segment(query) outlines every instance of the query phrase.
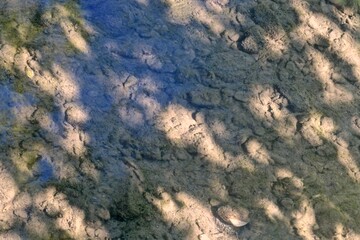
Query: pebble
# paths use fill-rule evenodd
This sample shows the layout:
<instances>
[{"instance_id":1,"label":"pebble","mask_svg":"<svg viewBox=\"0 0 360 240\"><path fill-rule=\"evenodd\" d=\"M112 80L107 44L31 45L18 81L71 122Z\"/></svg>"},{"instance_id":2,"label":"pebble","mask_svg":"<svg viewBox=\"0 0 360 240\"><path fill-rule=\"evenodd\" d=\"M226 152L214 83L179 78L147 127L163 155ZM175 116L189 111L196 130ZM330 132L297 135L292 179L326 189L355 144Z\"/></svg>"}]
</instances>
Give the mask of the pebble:
<instances>
[{"instance_id":1,"label":"pebble","mask_svg":"<svg viewBox=\"0 0 360 240\"><path fill-rule=\"evenodd\" d=\"M221 95L219 91L218 90L208 89L205 88L200 90L195 90L189 93L189 96L192 103L196 105L203 106L208 106L208 107L220 104L221 100Z\"/></svg>"},{"instance_id":2,"label":"pebble","mask_svg":"<svg viewBox=\"0 0 360 240\"><path fill-rule=\"evenodd\" d=\"M233 226L234 227L241 227L247 225L249 222L249 211L244 208L240 208L236 209L229 206L230 205L226 205L218 208L216 212L220 219L221 220L226 223Z\"/></svg>"},{"instance_id":3,"label":"pebble","mask_svg":"<svg viewBox=\"0 0 360 240\"><path fill-rule=\"evenodd\" d=\"M110 213L107 209L103 208L99 208L97 211L97 216L104 220L109 220L110 218Z\"/></svg>"},{"instance_id":4,"label":"pebble","mask_svg":"<svg viewBox=\"0 0 360 240\"><path fill-rule=\"evenodd\" d=\"M239 33L235 32L237 31L231 30L226 30L225 35L228 39L234 42L238 41L240 37Z\"/></svg>"},{"instance_id":5,"label":"pebble","mask_svg":"<svg viewBox=\"0 0 360 240\"><path fill-rule=\"evenodd\" d=\"M292 199L288 198L284 198L281 200L281 204L285 209L290 210L294 207L294 203Z\"/></svg>"},{"instance_id":6,"label":"pebble","mask_svg":"<svg viewBox=\"0 0 360 240\"><path fill-rule=\"evenodd\" d=\"M248 95L249 94L245 91L243 90L239 90L235 92L234 97L237 100L242 102L246 102L248 98L247 94Z\"/></svg>"},{"instance_id":7,"label":"pebble","mask_svg":"<svg viewBox=\"0 0 360 240\"><path fill-rule=\"evenodd\" d=\"M28 217L28 213L23 209L19 209L14 211L14 216L15 214L18 218L19 217L23 219L26 219Z\"/></svg>"},{"instance_id":8,"label":"pebble","mask_svg":"<svg viewBox=\"0 0 360 240\"><path fill-rule=\"evenodd\" d=\"M211 198L209 201L209 204L213 207L219 206L221 203L219 200Z\"/></svg>"},{"instance_id":9,"label":"pebble","mask_svg":"<svg viewBox=\"0 0 360 240\"><path fill-rule=\"evenodd\" d=\"M26 76L30 78L31 80L35 75L35 74L33 70L29 67L25 67L25 70Z\"/></svg>"},{"instance_id":10,"label":"pebble","mask_svg":"<svg viewBox=\"0 0 360 240\"><path fill-rule=\"evenodd\" d=\"M205 234L200 234L198 237L199 240L210 240L210 238Z\"/></svg>"},{"instance_id":11,"label":"pebble","mask_svg":"<svg viewBox=\"0 0 360 240\"><path fill-rule=\"evenodd\" d=\"M259 48L258 44L256 40L253 36L249 35L251 36L249 36L245 38L241 41L239 46L241 50L247 53L252 54L257 54L259 52Z\"/></svg>"},{"instance_id":12,"label":"pebble","mask_svg":"<svg viewBox=\"0 0 360 240\"><path fill-rule=\"evenodd\" d=\"M129 88L137 84L138 83L138 79L135 76L131 75L130 75L123 84L124 88Z\"/></svg>"}]
</instances>

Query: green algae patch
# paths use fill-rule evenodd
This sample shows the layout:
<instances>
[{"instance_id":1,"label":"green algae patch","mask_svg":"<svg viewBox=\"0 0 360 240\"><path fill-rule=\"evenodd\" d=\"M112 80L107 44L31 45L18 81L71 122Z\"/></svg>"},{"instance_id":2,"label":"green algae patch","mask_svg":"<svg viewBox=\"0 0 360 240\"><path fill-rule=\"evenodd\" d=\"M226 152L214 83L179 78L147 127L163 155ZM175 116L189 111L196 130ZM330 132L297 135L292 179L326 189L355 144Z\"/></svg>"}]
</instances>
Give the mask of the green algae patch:
<instances>
[{"instance_id":1,"label":"green algae patch","mask_svg":"<svg viewBox=\"0 0 360 240\"><path fill-rule=\"evenodd\" d=\"M10 153L12 164L16 167L16 171L14 175L14 178L19 185L26 184L31 176L31 171L28 166L28 162L30 162L34 160L34 156L33 155L29 153L23 154L20 149L15 149Z\"/></svg>"},{"instance_id":2,"label":"green algae patch","mask_svg":"<svg viewBox=\"0 0 360 240\"><path fill-rule=\"evenodd\" d=\"M14 84L14 90L18 93L24 93L25 91L24 81L22 79L16 78Z\"/></svg>"},{"instance_id":3,"label":"green algae patch","mask_svg":"<svg viewBox=\"0 0 360 240\"><path fill-rule=\"evenodd\" d=\"M64 46L64 51L65 55L69 56L73 56L81 53L82 52L69 41L68 41L64 44L63 48Z\"/></svg>"},{"instance_id":4,"label":"green algae patch","mask_svg":"<svg viewBox=\"0 0 360 240\"><path fill-rule=\"evenodd\" d=\"M11 133L16 136L31 136L31 135L35 130L35 129L28 126L26 126L22 124L16 124L12 126Z\"/></svg>"},{"instance_id":5,"label":"green algae patch","mask_svg":"<svg viewBox=\"0 0 360 240\"><path fill-rule=\"evenodd\" d=\"M77 0L68 0L63 6L66 10L67 15L68 19L72 24L74 28L74 30L79 32L84 39L84 40L88 41L90 37L90 35L88 31L86 30L83 18L81 14L79 3L79 1Z\"/></svg>"},{"instance_id":6,"label":"green algae patch","mask_svg":"<svg viewBox=\"0 0 360 240\"><path fill-rule=\"evenodd\" d=\"M55 101L53 96L52 95L44 94L42 95L40 95L39 98L40 101L38 105L39 110L38 115L39 117L39 114L42 115L46 114L47 112L51 112L55 110Z\"/></svg>"},{"instance_id":7,"label":"green algae patch","mask_svg":"<svg viewBox=\"0 0 360 240\"><path fill-rule=\"evenodd\" d=\"M356 10L359 10L360 6L360 0L330 0L332 1L328 1L336 5L337 6L348 7L352 8Z\"/></svg>"},{"instance_id":8,"label":"green algae patch","mask_svg":"<svg viewBox=\"0 0 360 240\"><path fill-rule=\"evenodd\" d=\"M25 162L28 169L31 170L36 163L40 158L38 154L35 152L27 152L23 153L24 162Z\"/></svg>"},{"instance_id":9,"label":"green algae patch","mask_svg":"<svg viewBox=\"0 0 360 240\"><path fill-rule=\"evenodd\" d=\"M313 204L316 215L316 220L319 226L317 233L327 238L331 238L333 236L334 232L334 227L339 223L346 223L348 222L348 218L347 214L346 214L329 199L325 196L322 195L317 198L313 200Z\"/></svg>"},{"instance_id":10,"label":"green algae patch","mask_svg":"<svg viewBox=\"0 0 360 240\"><path fill-rule=\"evenodd\" d=\"M58 190L56 191L62 192L68 195L71 195L82 192L83 190L83 188L81 184L74 182L69 181L71 180L59 180L61 181L53 182L52 185Z\"/></svg>"},{"instance_id":11,"label":"green algae patch","mask_svg":"<svg viewBox=\"0 0 360 240\"><path fill-rule=\"evenodd\" d=\"M35 25L25 17L19 17L17 13L9 12L3 13L0 16L0 36L10 44L16 47L24 46L30 43L36 39L43 30L42 26L37 24Z\"/></svg>"}]
</instances>

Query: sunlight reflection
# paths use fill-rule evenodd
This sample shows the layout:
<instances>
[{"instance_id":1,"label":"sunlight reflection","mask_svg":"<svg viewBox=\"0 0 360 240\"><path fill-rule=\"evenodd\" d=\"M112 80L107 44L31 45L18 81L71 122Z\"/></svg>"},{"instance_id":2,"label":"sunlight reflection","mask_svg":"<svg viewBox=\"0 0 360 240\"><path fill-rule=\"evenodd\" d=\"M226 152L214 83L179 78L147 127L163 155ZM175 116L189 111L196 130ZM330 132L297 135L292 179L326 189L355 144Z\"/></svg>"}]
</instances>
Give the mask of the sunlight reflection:
<instances>
[{"instance_id":1,"label":"sunlight reflection","mask_svg":"<svg viewBox=\"0 0 360 240\"><path fill-rule=\"evenodd\" d=\"M345 231L346 231L343 224L339 223L338 222L335 226L335 231L334 238L342 239L344 235L345 236L346 235Z\"/></svg>"},{"instance_id":2,"label":"sunlight reflection","mask_svg":"<svg viewBox=\"0 0 360 240\"><path fill-rule=\"evenodd\" d=\"M113 86L112 89L113 99L118 102L120 106L118 111L120 116L123 121L126 121L129 126L135 127L144 124L148 120L152 120L161 110L161 104L157 100L155 96L159 91L159 84L155 81L149 76L144 76L140 78L130 74L123 74L119 76L116 73L110 72L110 79ZM125 99L130 101L132 103L123 104Z\"/></svg>"},{"instance_id":3,"label":"sunlight reflection","mask_svg":"<svg viewBox=\"0 0 360 240\"><path fill-rule=\"evenodd\" d=\"M62 218L58 218L57 221L57 225L59 229L62 229L69 233L69 235L73 237L78 239L86 237L87 235L85 231L86 226L85 223L85 216L84 211L69 204L68 201L63 200L60 206L64 209Z\"/></svg>"},{"instance_id":4,"label":"sunlight reflection","mask_svg":"<svg viewBox=\"0 0 360 240\"><path fill-rule=\"evenodd\" d=\"M276 177L280 179L287 178L292 178L294 176L292 172L288 169L284 168L277 168L275 171L275 173Z\"/></svg>"}]
</instances>

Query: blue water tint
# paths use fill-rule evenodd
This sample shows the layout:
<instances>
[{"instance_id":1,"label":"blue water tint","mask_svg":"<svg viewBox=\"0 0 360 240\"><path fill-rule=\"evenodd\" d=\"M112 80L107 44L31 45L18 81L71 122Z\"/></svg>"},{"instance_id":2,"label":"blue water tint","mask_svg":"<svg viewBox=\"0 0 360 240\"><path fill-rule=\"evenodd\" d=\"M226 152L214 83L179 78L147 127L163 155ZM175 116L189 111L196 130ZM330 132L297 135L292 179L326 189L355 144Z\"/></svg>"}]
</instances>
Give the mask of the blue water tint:
<instances>
[{"instance_id":1,"label":"blue water tint","mask_svg":"<svg viewBox=\"0 0 360 240\"><path fill-rule=\"evenodd\" d=\"M13 91L7 86L0 86L0 110L3 111L8 111L12 108L32 105L36 103L36 100L34 96L28 93L20 94Z\"/></svg>"},{"instance_id":2,"label":"blue water tint","mask_svg":"<svg viewBox=\"0 0 360 240\"><path fill-rule=\"evenodd\" d=\"M128 4L123 4L116 0L110 0L106 1L82 1L81 5L87 14L86 14L85 18L94 25L98 27L104 33L109 36L114 37L118 37L134 31L133 27L133 23L139 20L138 16L136 16L136 12L134 9L130 10Z\"/></svg>"},{"instance_id":3,"label":"blue water tint","mask_svg":"<svg viewBox=\"0 0 360 240\"><path fill-rule=\"evenodd\" d=\"M54 177L54 175L53 168L51 164L47 159L43 158L37 162L36 167L35 174L38 178L38 180L42 183L44 183L48 181L52 178Z\"/></svg>"}]
</instances>

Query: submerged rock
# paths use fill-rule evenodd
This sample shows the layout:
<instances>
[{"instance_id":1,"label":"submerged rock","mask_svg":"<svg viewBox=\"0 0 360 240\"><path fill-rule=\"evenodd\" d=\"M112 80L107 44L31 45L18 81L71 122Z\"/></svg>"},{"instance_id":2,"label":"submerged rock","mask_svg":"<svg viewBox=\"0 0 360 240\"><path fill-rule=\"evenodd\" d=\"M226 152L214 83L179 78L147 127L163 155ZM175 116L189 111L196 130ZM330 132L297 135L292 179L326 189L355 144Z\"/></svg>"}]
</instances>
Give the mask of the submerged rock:
<instances>
[{"instance_id":1,"label":"submerged rock","mask_svg":"<svg viewBox=\"0 0 360 240\"><path fill-rule=\"evenodd\" d=\"M217 208L216 212L217 218L218 218L225 223L237 228L243 227L243 226L247 225L250 221L249 216L249 212L247 209L243 208L234 208L228 205L224 205Z\"/></svg>"}]
</instances>

